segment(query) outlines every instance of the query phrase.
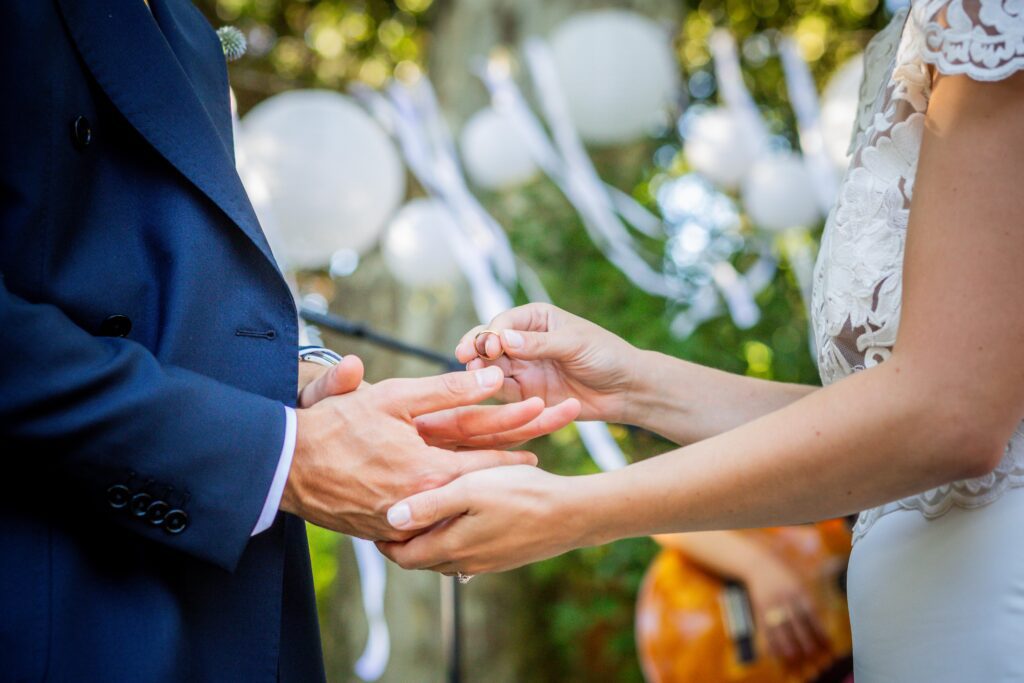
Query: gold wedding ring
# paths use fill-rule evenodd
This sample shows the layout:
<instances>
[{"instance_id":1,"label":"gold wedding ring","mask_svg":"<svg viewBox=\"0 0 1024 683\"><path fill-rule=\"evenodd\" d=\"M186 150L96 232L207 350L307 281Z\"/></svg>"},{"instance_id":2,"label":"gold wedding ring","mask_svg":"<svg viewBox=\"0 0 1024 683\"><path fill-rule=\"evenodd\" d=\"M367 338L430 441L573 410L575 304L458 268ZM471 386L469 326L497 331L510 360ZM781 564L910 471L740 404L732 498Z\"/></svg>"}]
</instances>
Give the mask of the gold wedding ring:
<instances>
[{"instance_id":1,"label":"gold wedding ring","mask_svg":"<svg viewBox=\"0 0 1024 683\"><path fill-rule=\"evenodd\" d=\"M790 620L788 608L779 606L770 609L765 612L765 621L767 626L772 627L776 627Z\"/></svg>"},{"instance_id":2,"label":"gold wedding ring","mask_svg":"<svg viewBox=\"0 0 1024 683\"><path fill-rule=\"evenodd\" d=\"M485 360L492 361L496 360L505 354L501 342L499 333L493 330L488 329L480 332L474 337L474 347L479 356ZM486 335L492 335L498 339L499 345L499 350L498 354L492 357L487 355L486 340ZM482 343L481 341L482 336L484 338Z\"/></svg>"}]
</instances>

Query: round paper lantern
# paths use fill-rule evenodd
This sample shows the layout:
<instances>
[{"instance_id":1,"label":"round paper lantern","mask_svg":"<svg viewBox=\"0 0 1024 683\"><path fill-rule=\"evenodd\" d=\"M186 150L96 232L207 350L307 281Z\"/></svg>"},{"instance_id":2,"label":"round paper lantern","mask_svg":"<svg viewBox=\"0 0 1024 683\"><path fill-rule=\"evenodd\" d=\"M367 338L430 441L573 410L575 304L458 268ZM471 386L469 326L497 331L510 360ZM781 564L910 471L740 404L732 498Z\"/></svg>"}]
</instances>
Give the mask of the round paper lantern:
<instances>
[{"instance_id":1,"label":"round paper lantern","mask_svg":"<svg viewBox=\"0 0 1024 683\"><path fill-rule=\"evenodd\" d=\"M288 244L280 229L272 209L269 191L265 180L246 162L244 154L240 149L237 157L238 163L237 169L252 206L279 268L283 271L291 270L294 265L287 260Z\"/></svg>"},{"instance_id":2,"label":"round paper lantern","mask_svg":"<svg viewBox=\"0 0 1024 683\"><path fill-rule=\"evenodd\" d=\"M387 268L397 280L412 287L431 286L454 281L459 277L460 271L450 241L458 229L453 216L445 205L434 199L417 198L410 201L400 209L389 224L382 246L382 252Z\"/></svg>"},{"instance_id":3,"label":"round paper lantern","mask_svg":"<svg viewBox=\"0 0 1024 683\"><path fill-rule=\"evenodd\" d=\"M460 148L467 174L474 184L487 190L503 190L522 185L534 178L539 170L521 138L518 131L508 117L490 107L485 107L473 115L465 124L460 135Z\"/></svg>"},{"instance_id":4,"label":"round paper lantern","mask_svg":"<svg viewBox=\"0 0 1024 683\"><path fill-rule=\"evenodd\" d=\"M832 76L823 92L821 107L821 122L826 151L840 169L845 169L849 160L848 151L857 114L860 84L863 77L863 55L858 55L845 62Z\"/></svg>"},{"instance_id":5,"label":"round paper lantern","mask_svg":"<svg viewBox=\"0 0 1024 683\"><path fill-rule=\"evenodd\" d=\"M758 139L757 133L742 125L738 117L725 107L710 107L687 116L685 128L684 154L689 164L693 169L713 182L729 189L737 187L763 149L763 141Z\"/></svg>"},{"instance_id":6,"label":"round paper lantern","mask_svg":"<svg viewBox=\"0 0 1024 683\"><path fill-rule=\"evenodd\" d=\"M671 47L670 32L651 19L631 11L607 9L582 12L569 18L555 30L550 41L554 60L572 120L583 139L594 144L615 144L632 141L645 135L657 124L666 120L665 114L678 100L679 84L678 67Z\"/></svg>"},{"instance_id":7,"label":"round paper lantern","mask_svg":"<svg viewBox=\"0 0 1024 683\"><path fill-rule=\"evenodd\" d=\"M327 91L307 90L282 93L261 103L245 116L241 124L246 161L265 182L271 207L280 232L281 258L294 268L323 268L329 263L332 253L347 248L361 254L374 245L385 223L400 203L405 191L405 173L398 154L389 137L363 109L346 96Z\"/></svg>"},{"instance_id":8,"label":"round paper lantern","mask_svg":"<svg viewBox=\"0 0 1024 683\"><path fill-rule=\"evenodd\" d=\"M820 214L812 187L812 180L801 157L791 152L776 152L761 158L753 165L743 182L741 197L746 210L753 223L760 228L775 231L812 226L819 220Z\"/></svg>"}]
</instances>

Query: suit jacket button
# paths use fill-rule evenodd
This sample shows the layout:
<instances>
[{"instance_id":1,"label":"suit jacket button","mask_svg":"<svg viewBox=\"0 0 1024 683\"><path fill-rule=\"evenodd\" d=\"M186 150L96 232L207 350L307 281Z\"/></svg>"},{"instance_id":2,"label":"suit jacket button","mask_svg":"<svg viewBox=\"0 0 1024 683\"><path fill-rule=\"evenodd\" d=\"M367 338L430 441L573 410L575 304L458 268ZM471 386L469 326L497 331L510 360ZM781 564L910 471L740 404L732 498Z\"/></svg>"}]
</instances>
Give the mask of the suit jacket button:
<instances>
[{"instance_id":1,"label":"suit jacket button","mask_svg":"<svg viewBox=\"0 0 1024 683\"><path fill-rule=\"evenodd\" d=\"M123 484L114 485L107 489L107 499L110 506L115 509L120 509L125 508L128 504L130 496L130 491L128 487Z\"/></svg>"},{"instance_id":2,"label":"suit jacket button","mask_svg":"<svg viewBox=\"0 0 1024 683\"><path fill-rule=\"evenodd\" d=\"M170 508L170 506L165 502L161 500L156 500L149 505L146 511L146 518L149 523L155 526L162 524Z\"/></svg>"},{"instance_id":3,"label":"suit jacket button","mask_svg":"<svg viewBox=\"0 0 1024 683\"><path fill-rule=\"evenodd\" d=\"M89 120L83 116L77 116L72 122L72 137L74 145L79 149L84 149L91 144L93 137L93 131Z\"/></svg>"},{"instance_id":4,"label":"suit jacket button","mask_svg":"<svg viewBox=\"0 0 1024 683\"><path fill-rule=\"evenodd\" d=\"M164 518L163 529L170 534L177 534L183 532L188 525L188 517L187 513L180 509L174 509L167 512Z\"/></svg>"},{"instance_id":5,"label":"suit jacket button","mask_svg":"<svg viewBox=\"0 0 1024 683\"><path fill-rule=\"evenodd\" d=\"M138 493L131 497L130 509L133 515L137 517L145 517L149 506L152 501L152 496L146 493Z\"/></svg>"},{"instance_id":6,"label":"suit jacket button","mask_svg":"<svg viewBox=\"0 0 1024 683\"><path fill-rule=\"evenodd\" d=\"M131 319L124 315L117 314L107 317L100 325L100 336L117 337L126 337L130 332L132 328L132 323Z\"/></svg>"}]
</instances>

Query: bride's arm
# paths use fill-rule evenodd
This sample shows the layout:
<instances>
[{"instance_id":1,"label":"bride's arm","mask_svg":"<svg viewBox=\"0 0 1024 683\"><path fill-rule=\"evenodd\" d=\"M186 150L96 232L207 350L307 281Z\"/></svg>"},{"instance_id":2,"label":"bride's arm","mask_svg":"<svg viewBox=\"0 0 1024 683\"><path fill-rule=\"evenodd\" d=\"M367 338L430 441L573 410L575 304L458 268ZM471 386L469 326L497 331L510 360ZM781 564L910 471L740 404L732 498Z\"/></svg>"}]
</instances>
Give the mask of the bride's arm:
<instances>
[{"instance_id":1,"label":"bride's arm","mask_svg":"<svg viewBox=\"0 0 1024 683\"><path fill-rule=\"evenodd\" d=\"M902 319L897 345L890 360L806 396L777 411L718 436L615 472L576 478L558 477L528 468L496 469L467 476L441 489L420 494L393 508L395 522L408 528L463 514L451 523L387 551L402 565L474 572L506 569L577 547L625 537L675 531L791 524L848 514L955 480L985 474L997 464L1011 435L1024 414L1024 123L1024 73L1002 81L982 84L961 76L937 78L927 116L905 250Z\"/></svg>"},{"instance_id":2,"label":"bride's arm","mask_svg":"<svg viewBox=\"0 0 1024 683\"><path fill-rule=\"evenodd\" d=\"M550 405L572 397L581 401L580 419L630 424L646 428L682 445L713 436L773 411L814 391L816 387L767 381L724 372L653 352L639 350L614 334L593 323L551 305L535 303L502 312L486 327L478 327L465 334L455 353L472 371L490 364L500 366L507 377L500 398L511 402L538 396ZM476 345L481 334L487 355L495 360L483 361ZM484 329L499 330L501 336L482 333Z\"/></svg>"},{"instance_id":3,"label":"bride's arm","mask_svg":"<svg viewBox=\"0 0 1024 683\"><path fill-rule=\"evenodd\" d=\"M607 534L617 537L662 530L793 523L850 513L958 479L985 474L995 466L1024 412L1024 197L1020 187L1024 172L1024 73L1003 81L983 84L964 77L938 77L925 124L905 250L902 317L896 349L888 361L817 392L745 426L680 451L685 457L659 457L614 474L593 477L579 488L607 502ZM630 499L650 502L626 515Z\"/></svg>"},{"instance_id":4,"label":"bride's arm","mask_svg":"<svg viewBox=\"0 0 1024 683\"><path fill-rule=\"evenodd\" d=\"M815 391L820 387L765 380L734 374L682 360L652 351L639 351L634 358L635 372L631 393L626 404L624 422L643 427L681 445L691 444L715 436L779 409Z\"/></svg>"}]
</instances>

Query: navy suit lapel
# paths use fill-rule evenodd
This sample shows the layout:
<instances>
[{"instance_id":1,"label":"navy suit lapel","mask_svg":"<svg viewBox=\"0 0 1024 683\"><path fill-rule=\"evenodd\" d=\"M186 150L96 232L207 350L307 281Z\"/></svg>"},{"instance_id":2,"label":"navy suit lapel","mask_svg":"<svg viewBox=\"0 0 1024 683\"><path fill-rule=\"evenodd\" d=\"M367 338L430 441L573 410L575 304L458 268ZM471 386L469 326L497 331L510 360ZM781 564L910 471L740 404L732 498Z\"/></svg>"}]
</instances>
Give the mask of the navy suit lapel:
<instances>
[{"instance_id":1,"label":"navy suit lapel","mask_svg":"<svg viewBox=\"0 0 1024 683\"><path fill-rule=\"evenodd\" d=\"M228 94L229 88L223 50L206 20L189 0L149 0L150 8L166 40L191 84L233 161L234 147L231 114Z\"/></svg>"},{"instance_id":2,"label":"navy suit lapel","mask_svg":"<svg viewBox=\"0 0 1024 683\"><path fill-rule=\"evenodd\" d=\"M240 227L273 265L275 261L234 166L226 77L209 79L209 68L226 69L217 39L207 24L208 37L185 34L181 24L182 15L167 0L152 3L156 18L141 0L58 0L74 43L96 81L127 121L163 156ZM212 65L202 64L203 60L214 60ZM197 41L208 40L210 48ZM168 31L166 38L160 27Z\"/></svg>"}]
</instances>

